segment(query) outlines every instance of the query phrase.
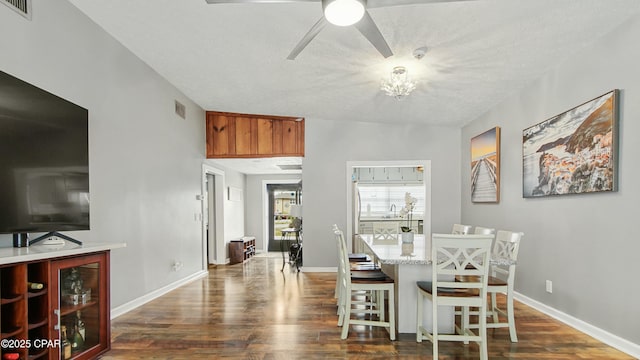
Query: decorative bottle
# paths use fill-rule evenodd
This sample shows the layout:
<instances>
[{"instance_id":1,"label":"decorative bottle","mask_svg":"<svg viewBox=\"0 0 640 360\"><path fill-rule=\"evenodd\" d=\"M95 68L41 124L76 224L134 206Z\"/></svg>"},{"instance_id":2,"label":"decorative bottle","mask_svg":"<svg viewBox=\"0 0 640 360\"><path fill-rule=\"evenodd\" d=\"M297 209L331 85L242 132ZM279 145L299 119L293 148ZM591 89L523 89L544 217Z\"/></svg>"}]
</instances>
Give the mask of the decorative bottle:
<instances>
[{"instance_id":1,"label":"decorative bottle","mask_svg":"<svg viewBox=\"0 0 640 360\"><path fill-rule=\"evenodd\" d=\"M74 326L74 330L73 335L71 339L71 352L74 353L80 351L85 348L84 347L84 340L78 330L78 327L77 322Z\"/></svg>"},{"instance_id":2,"label":"decorative bottle","mask_svg":"<svg viewBox=\"0 0 640 360\"><path fill-rule=\"evenodd\" d=\"M81 317L81 312L79 309L76 313L76 321L77 331L80 335L85 342L86 340L86 329L85 324Z\"/></svg>"},{"instance_id":3,"label":"decorative bottle","mask_svg":"<svg viewBox=\"0 0 640 360\"><path fill-rule=\"evenodd\" d=\"M27 286L29 290L40 290L44 288L44 284L35 282L27 282Z\"/></svg>"},{"instance_id":4,"label":"decorative bottle","mask_svg":"<svg viewBox=\"0 0 640 360\"><path fill-rule=\"evenodd\" d=\"M71 345L67 337L66 325L62 325L61 328L62 339L61 344L61 352L62 358L66 360L71 358Z\"/></svg>"}]
</instances>

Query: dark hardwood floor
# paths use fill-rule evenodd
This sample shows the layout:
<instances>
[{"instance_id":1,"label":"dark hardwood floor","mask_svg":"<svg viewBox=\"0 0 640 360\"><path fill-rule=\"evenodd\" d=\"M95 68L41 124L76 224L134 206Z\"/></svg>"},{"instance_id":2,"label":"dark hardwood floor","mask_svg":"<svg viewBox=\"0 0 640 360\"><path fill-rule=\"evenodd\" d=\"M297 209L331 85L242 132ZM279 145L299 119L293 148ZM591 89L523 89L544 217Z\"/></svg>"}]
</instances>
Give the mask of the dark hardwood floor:
<instances>
[{"instance_id":1,"label":"dark hardwood floor","mask_svg":"<svg viewBox=\"0 0 640 360\"><path fill-rule=\"evenodd\" d=\"M414 335L401 334L397 341L390 341L386 329L352 326L348 340L340 340L340 329L337 325L336 306L333 297L336 273L298 273L287 267L281 272L282 259L278 257L265 257L257 256L245 263L211 268L208 277L188 284L115 319L112 323L112 349L100 359L366 359L431 359L431 345L428 341L418 344ZM519 343L510 343L508 329L488 329L489 359L633 359L629 356L524 305L516 303L516 319ZM478 359L478 347L455 342L440 342L440 359Z\"/></svg>"}]
</instances>

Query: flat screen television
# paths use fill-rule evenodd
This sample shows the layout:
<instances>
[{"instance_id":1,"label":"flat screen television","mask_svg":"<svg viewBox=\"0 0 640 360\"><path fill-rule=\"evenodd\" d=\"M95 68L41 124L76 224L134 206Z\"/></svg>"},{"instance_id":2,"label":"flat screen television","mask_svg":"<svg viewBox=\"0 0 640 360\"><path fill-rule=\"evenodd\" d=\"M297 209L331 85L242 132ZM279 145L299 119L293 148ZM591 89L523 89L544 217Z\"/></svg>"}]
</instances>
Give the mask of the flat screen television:
<instances>
[{"instance_id":1,"label":"flat screen television","mask_svg":"<svg viewBox=\"0 0 640 360\"><path fill-rule=\"evenodd\" d=\"M16 236L27 240L29 233L52 233L75 230L89 230L89 167L88 144L88 113L86 109L12 76L0 70L0 234L14 234L14 246L16 246Z\"/></svg>"}]
</instances>

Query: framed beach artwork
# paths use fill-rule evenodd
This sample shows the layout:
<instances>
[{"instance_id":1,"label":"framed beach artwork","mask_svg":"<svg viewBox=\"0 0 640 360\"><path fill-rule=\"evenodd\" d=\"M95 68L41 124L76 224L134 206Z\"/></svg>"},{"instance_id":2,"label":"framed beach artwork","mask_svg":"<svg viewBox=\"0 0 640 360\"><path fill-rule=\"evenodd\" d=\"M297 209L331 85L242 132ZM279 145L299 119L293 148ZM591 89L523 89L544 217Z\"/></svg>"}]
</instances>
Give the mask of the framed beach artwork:
<instances>
[{"instance_id":1,"label":"framed beach artwork","mask_svg":"<svg viewBox=\"0 0 640 360\"><path fill-rule=\"evenodd\" d=\"M613 90L563 113L523 130L523 198L559 195L617 191L617 164L618 90Z\"/></svg>"},{"instance_id":2,"label":"framed beach artwork","mask_svg":"<svg viewBox=\"0 0 640 360\"><path fill-rule=\"evenodd\" d=\"M475 203L495 203L499 202L500 188L500 127L495 127L471 138L471 200Z\"/></svg>"}]
</instances>

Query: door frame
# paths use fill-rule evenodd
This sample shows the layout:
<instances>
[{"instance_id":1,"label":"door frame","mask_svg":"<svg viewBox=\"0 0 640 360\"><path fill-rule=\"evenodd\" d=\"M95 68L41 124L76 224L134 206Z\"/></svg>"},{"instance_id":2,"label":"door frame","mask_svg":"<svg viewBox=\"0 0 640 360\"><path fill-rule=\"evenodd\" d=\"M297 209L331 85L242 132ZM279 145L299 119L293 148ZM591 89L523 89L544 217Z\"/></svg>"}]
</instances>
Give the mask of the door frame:
<instances>
[{"instance_id":1,"label":"door frame","mask_svg":"<svg viewBox=\"0 0 640 360\"><path fill-rule=\"evenodd\" d=\"M206 164L202 164L201 194L200 196L202 209L201 215L202 221L202 262L203 270L207 270L209 263L214 264L226 264L226 244L224 236L224 205L225 171ZM209 200L205 195L207 192L207 175L214 175L214 207L215 211L214 228L214 236L207 237L207 221L203 218L206 213L208 217Z\"/></svg>"},{"instance_id":2,"label":"door frame","mask_svg":"<svg viewBox=\"0 0 640 360\"><path fill-rule=\"evenodd\" d=\"M431 160L408 160L384 161L346 161L346 188L347 190L346 203L347 212L346 231L345 235L352 239L355 232L352 228L353 218L353 197L352 176L354 168L365 167L394 167L417 166L422 166L424 170L423 181L425 196L425 212L423 220L423 233L431 235L431 218L432 214L431 207ZM352 252L351 245L352 241L347 241L349 249Z\"/></svg>"},{"instance_id":3,"label":"door frame","mask_svg":"<svg viewBox=\"0 0 640 360\"><path fill-rule=\"evenodd\" d=\"M263 236L262 249L263 252L268 252L269 238L269 201L268 194L267 185L290 184L297 184L303 179L281 179L279 180L263 180L262 183L262 221Z\"/></svg>"}]
</instances>

